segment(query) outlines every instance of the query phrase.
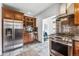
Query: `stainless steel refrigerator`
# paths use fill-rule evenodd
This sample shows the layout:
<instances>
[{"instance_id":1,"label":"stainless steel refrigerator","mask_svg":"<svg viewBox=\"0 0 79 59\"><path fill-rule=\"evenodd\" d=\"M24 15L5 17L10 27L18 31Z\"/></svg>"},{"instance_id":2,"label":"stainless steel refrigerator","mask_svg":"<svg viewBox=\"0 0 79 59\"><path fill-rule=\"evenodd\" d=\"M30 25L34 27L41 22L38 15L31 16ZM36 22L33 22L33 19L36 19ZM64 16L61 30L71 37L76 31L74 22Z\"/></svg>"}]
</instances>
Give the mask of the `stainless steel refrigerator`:
<instances>
[{"instance_id":1,"label":"stainless steel refrigerator","mask_svg":"<svg viewBox=\"0 0 79 59\"><path fill-rule=\"evenodd\" d=\"M14 50L16 48L24 46L23 45L23 21L13 20L8 19L4 19L3 22L3 41L2 39L3 43L2 46L3 44L3 52L10 51L10 50Z\"/></svg>"}]
</instances>

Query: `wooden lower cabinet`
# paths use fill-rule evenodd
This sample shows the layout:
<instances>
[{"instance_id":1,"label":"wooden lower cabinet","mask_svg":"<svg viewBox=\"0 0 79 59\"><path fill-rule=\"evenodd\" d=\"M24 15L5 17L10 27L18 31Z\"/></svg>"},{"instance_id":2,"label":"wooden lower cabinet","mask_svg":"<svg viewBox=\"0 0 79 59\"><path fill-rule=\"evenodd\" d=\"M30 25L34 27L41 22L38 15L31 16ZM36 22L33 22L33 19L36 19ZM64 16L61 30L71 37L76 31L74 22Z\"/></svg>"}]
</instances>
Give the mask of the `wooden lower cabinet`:
<instances>
[{"instance_id":1,"label":"wooden lower cabinet","mask_svg":"<svg viewBox=\"0 0 79 59\"><path fill-rule=\"evenodd\" d=\"M34 41L34 40L33 36L34 38L33 33L26 32L25 34L24 32L24 41L23 39L24 44L30 43Z\"/></svg>"},{"instance_id":2,"label":"wooden lower cabinet","mask_svg":"<svg viewBox=\"0 0 79 59\"><path fill-rule=\"evenodd\" d=\"M73 55L75 56L79 56L79 41L75 40L73 42Z\"/></svg>"}]
</instances>

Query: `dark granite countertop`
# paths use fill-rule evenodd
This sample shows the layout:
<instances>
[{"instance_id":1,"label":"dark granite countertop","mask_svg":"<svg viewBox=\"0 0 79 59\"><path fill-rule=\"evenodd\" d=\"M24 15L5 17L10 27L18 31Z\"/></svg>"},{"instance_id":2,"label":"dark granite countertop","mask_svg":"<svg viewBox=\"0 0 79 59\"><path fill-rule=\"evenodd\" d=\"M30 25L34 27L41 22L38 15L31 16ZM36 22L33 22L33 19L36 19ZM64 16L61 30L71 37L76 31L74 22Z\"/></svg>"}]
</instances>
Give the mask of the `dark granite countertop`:
<instances>
[{"instance_id":1,"label":"dark granite countertop","mask_svg":"<svg viewBox=\"0 0 79 59\"><path fill-rule=\"evenodd\" d=\"M74 40L79 40L79 35L60 35L56 34L52 34L48 36L52 38L58 37L62 38L63 37L70 37Z\"/></svg>"},{"instance_id":2,"label":"dark granite countertop","mask_svg":"<svg viewBox=\"0 0 79 59\"><path fill-rule=\"evenodd\" d=\"M73 37L69 36L62 35L52 34L50 35L49 36L49 40L52 41L58 42L69 46L72 46L72 43Z\"/></svg>"}]
</instances>

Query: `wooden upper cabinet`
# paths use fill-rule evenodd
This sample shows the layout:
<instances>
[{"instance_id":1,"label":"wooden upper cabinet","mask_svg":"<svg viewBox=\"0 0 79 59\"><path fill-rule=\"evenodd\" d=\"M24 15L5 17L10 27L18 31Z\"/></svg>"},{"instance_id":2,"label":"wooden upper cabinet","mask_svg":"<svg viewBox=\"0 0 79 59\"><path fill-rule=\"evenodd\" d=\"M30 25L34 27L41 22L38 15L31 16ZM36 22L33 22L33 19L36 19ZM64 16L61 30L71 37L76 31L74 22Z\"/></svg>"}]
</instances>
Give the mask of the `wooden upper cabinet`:
<instances>
[{"instance_id":1,"label":"wooden upper cabinet","mask_svg":"<svg viewBox=\"0 0 79 59\"><path fill-rule=\"evenodd\" d=\"M22 14L24 13L18 12L16 11L14 15L14 18L17 20L23 20L24 15Z\"/></svg>"},{"instance_id":2,"label":"wooden upper cabinet","mask_svg":"<svg viewBox=\"0 0 79 59\"><path fill-rule=\"evenodd\" d=\"M36 27L36 18L34 18L34 22L33 26Z\"/></svg>"},{"instance_id":3,"label":"wooden upper cabinet","mask_svg":"<svg viewBox=\"0 0 79 59\"><path fill-rule=\"evenodd\" d=\"M29 18L26 16L24 16L24 19L27 20Z\"/></svg>"},{"instance_id":4,"label":"wooden upper cabinet","mask_svg":"<svg viewBox=\"0 0 79 59\"><path fill-rule=\"evenodd\" d=\"M12 13L15 13L11 10L6 8L2 8L2 17L5 18L10 19L14 19L14 14Z\"/></svg>"},{"instance_id":5,"label":"wooden upper cabinet","mask_svg":"<svg viewBox=\"0 0 79 59\"><path fill-rule=\"evenodd\" d=\"M27 16L24 17L24 22L25 26L32 26L33 28L36 27L36 18Z\"/></svg>"},{"instance_id":6,"label":"wooden upper cabinet","mask_svg":"<svg viewBox=\"0 0 79 59\"><path fill-rule=\"evenodd\" d=\"M75 25L79 25L79 3L75 3L74 6L74 10L75 14L74 12L75 17L74 21Z\"/></svg>"},{"instance_id":7,"label":"wooden upper cabinet","mask_svg":"<svg viewBox=\"0 0 79 59\"><path fill-rule=\"evenodd\" d=\"M14 10L4 7L2 7L2 17L6 19L10 19L17 20L23 20L24 16L24 14L20 12Z\"/></svg>"}]
</instances>

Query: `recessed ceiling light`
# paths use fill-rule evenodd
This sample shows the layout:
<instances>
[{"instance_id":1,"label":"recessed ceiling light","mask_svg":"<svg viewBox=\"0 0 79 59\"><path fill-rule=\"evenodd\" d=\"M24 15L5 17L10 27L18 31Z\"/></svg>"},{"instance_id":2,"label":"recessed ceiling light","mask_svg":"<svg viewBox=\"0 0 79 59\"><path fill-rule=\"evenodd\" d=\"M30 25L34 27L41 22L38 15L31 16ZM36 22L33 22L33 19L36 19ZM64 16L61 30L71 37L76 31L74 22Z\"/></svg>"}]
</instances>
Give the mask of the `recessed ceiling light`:
<instances>
[{"instance_id":1,"label":"recessed ceiling light","mask_svg":"<svg viewBox=\"0 0 79 59\"><path fill-rule=\"evenodd\" d=\"M26 13L29 15L33 14L29 11Z\"/></svg>"}]
</instances>

